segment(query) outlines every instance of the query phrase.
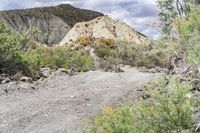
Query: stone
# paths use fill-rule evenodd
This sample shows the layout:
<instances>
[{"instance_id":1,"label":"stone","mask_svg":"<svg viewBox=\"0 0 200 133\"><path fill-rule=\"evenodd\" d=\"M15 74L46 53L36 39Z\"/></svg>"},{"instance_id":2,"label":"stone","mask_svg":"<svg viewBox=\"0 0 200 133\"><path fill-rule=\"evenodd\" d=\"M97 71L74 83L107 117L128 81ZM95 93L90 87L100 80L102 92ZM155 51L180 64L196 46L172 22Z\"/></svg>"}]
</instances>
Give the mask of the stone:
<instances>
[{"instance_id":1,"label":"stone","mask_svg":"<svg viewBox=\"0 0 200 133\"><path fill-rule=\"evenodd\" d=\"M68 70L68 75L71 76L76 75L77 74L77 70L74 68L72 68Z\"/></svg>"},{"instance_id":2,"label":"stone","mask_svg":"<svg viewBox=\"0 0 200 133\"><path fill-rule=\"evenodd\" d=\"M7 93L8 93L8 89L5 89L4 92Z\"/></svg>"},{"instance_id":3,"label":"stone","mask_svg":"<svg viewBox=\"0 0 200 133\"><path fill-rule=\"evenodd\" d=\"M30 83L34 82L32 81L34 80L30 77L28 77L24 76L20 78L20 81Z\"/></svg>"},{"instance_id":4,"label":"stone","mask_svg":"<svg viewBox=\"0 0 200 133\"><path fill-rule=\"evenodd\" d=\"M10 78L5 78L4 81L3 79L1 83L3 84L11 82Z\"/></svg>"},{"instance_id":5,"label":"stone","mask_svg":"<svg viewBox=\"0 0 200 133\"><path fill-rule=\"evenodd\" d=\"M69 71L67 69L63 68L59 68L57 71L59 72L68 74Z\"/></svg>"},{"instance_id":6,"label":"stone","mask_svg":"<svg viewBox=\"0 0 200 133\"><path fill-rule=\"evenodd\" d=\"M40 75L41 77L48 78L51 73L51 72L50 68L40 68Z\"/></svg>"}]
</instances>

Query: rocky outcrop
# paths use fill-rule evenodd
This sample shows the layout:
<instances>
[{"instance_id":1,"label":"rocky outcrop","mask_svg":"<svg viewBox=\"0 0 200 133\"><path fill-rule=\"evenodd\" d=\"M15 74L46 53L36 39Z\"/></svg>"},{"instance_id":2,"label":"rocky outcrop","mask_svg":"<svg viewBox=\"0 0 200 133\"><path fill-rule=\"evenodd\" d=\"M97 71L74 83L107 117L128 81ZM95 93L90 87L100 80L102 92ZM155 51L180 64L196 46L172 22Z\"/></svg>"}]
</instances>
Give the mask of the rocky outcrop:
<instances>
[{"instance_id":1,"label":"rocky outcrop","mask_svg":"<svg viewBox=\"0 0 200 133\"><path fill-rule=\"evenodd\" d=\"M112 39L116 41L125 41L130 43L139 44L145 44L149 42L150 42L145 35L142 34L136 31L126 24L126 23L114 20L109 17L105 16L101 17L99 17L93 20L85 22L77 23L68 33L65 37L60 43L59 45L71 44L75 44L77 41L79 37L91 37L96 39L103 38L108 39Z\"/></svg>"},{"instance_id":2,"label":"rocky outcrop","mask_svg":"<svg viewBox=\"0 0 200 133\"><path fill-rule=\"evenodd\" d=\"M0 22L2 22L12 29L17 31L19 32L30 29L35 27L39 29L41 32L34 39L42 43L46 43L51 45L59 43L72 27L78 22L88 21L96 18L97 17L104 15L102 14L97 12L76 8L68 4L64 4L59 6L51 7L36 8L28 9L12 10L4 11L0 11Z\"/></svg>"}]
</instances>

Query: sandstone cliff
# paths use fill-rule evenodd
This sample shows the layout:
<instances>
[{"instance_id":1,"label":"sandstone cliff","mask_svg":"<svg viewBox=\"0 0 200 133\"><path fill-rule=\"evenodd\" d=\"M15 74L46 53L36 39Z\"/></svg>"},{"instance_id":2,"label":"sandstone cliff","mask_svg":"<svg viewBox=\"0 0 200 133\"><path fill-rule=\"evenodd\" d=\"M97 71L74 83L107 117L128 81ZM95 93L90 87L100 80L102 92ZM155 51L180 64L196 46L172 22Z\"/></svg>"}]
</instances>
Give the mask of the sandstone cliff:
<instances>
[{"instance_id":1,"label":"sandstone cliff","mask_svg":"<svg viewBox=\"0 0 200 133\"><path fill-rule=\"evenodd\" d=\"M102 16L104 17L99 17L93 20L85 22L77 23L68 33L65 37L60 43L60 45L70 44L74 44L80 36L87 36L92 37L96 39L101 38L112 39L116 41L125 41L130 43L139 44L144 44L150 42L145 35L142 34L136 31L126 24L126 23L114 20L106 16Z\"/></svg>"},{"instance_id":2,"label":"sandstone cliff","mask_svg":"<svg viewBox=\"0 0 200 133\"><path fill-rule=\"evenodd\" d=\"M20 32L24 30L27 30L31 28L36 27L42 32L36 36L35 39L40 42L42 43L46 43L51 45L54 44L59 43L72 27L78 22L88 21L96 18L97 17L104 15L102 14L97 12L76 8L68 4L58 5L60 6L50 7L36 8L28 9L12 10L4 11L0 11L0 22L2 22L12 29L17 31Z\"/></svg>"}]
</instances>

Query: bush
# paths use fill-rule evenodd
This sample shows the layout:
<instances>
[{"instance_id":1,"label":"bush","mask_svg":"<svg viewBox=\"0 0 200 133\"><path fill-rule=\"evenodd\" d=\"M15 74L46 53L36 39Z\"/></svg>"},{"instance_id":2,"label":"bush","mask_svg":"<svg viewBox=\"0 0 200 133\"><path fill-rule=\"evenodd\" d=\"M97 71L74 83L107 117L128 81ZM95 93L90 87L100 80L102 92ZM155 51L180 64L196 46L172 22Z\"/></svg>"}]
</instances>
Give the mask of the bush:
<instances>
[{"instance_id":1,"label":"bush","mask_svg":"<svg viewBox=\"0 0 200 133\"><path fill-rule=\"evenodd\" d=\"M17 69L17 65L19 64L21 57L20 57L22 42L23 44L23 40L21 40L20 36L19 36L15 33L11 32L4 24L0 23L0 56L0 72L3 73L5 72L6 73L12 74L16 72L18 68Z\"/></svg>"},{"instance_id":2,"label":"bush","mask_svg":"<svg viewBox=\"0 0 200 133\"><path fill-rule=\"evenodd\" d=\"M196 67L200 67L200 51L199 53L200 49L200 36L199 39L197 42L193 43L191 43L193 42L189 43L194 45L190 45L188 49L188 53L187 58L189 63Z\"/></svg>"},{"instance_id":3,"label":"bush","mask_svg":"<svg viewBox=\"0 0 200 133\"><path fill-rule=\"evenodd\" d=\"M96 41L99 45L100 42L100 44L104 44L108 46L109 46L113 45L115 41L113 39L103 38L98 38L100 39L96 39Z\"/></svg>"},{"instance_id":4,"label":"bush","mask_svg":"<svg viewBox=\"0 0 200 133\"><path fill-rule=\"evenodd\" d=\"M134 66L141 66L145 67L150 68L157 66L163 67L166 64L167 60L167 54L165 51L161 50L156 50L159 52L155 52L155 50L149 50L149 46L141 46L132 44L128 44L124 42L117 42L117 43L110 45L101 44L94 47L96 55L104 60L104 62L103 60L104 64L113 64L113 62L118 63L113 65L115 65L122 64ZM105 63L106 61L109 63Z\"/></svg>"},{"instance_id":5,"label":"bush","mask_svg":"<svg viewBox=\"0 0 200 133\"><path fill-rule=\"evenodd\" d=\"M98 57L103 58L109 57L111 54L111 50L112 50L110 46L106 45L102 45L104 44L95 46L95 52Z\"/></svg>"},{"instance_id":6,"label":"bush","mask_svg":"<svg viewBox=\"0 0 200 133\"><path fill-rule=\"evenodd\" d=\"M93 37L89 36L80 36L79 38L78 36L77 43L83 46L91 46L93 43L93 39L94 41Z\"/></svg>"},{"instance_id":7,"label":"bush","mask_svg":"<svg viewBox=\"0 0 200 133\"><path fill-rule=\"evenodd\" d=\"M23 75L30 76L36 79L39 77L39 71L41 67L49 67L53 69L61 68L65 68L68 69L72 67L76 68L79 71L85 71L90 70L93 66L93 61L92 57L89 56L89 53L85 52L80 52L75 50L71 50L71 48L69 47L47 47L40 45L35 42L32 41L28 42L28 39L31 33L33 35L37 33L37 29L29 30L26 32L21 33L23 34L17 34L6 28L6 26L0 23L0 57L0 73L7 73L11 75L13 75L20 71Z\"/></svg>"},{"instance_id":8,"label":"bush","mask_svg":"<svg viewBox=\"0 0 200 133\"><path fill-rule=\"evenodd\" d=\"M199 35L200 29L200 15L199 17L200 12L200 8L197 6L195 7L193 7L191 12L189 14L184 20L182 19L177 19L175 22L176 27L177 27L179 32L182 37L186 39L186 40L190 38L193 33L195 33Z\"/></svg>"},{"instance_id":9,"label":"bush","mask_svg":"<svg viewBox=\"0 0 200 133\"><path fill-rule=\"evenodd\" d=\"M185 44L186 45L182 46L186 50L183 52L187 54L187 60L188 62L196 67L200 67L200 56L199 52L200 48L200 35L199 37L200 29L200 9L197 5L196 7L192 8L192 10L188 16L183 20L184 19L177 19L175 23L182 38L181 39L183 43L179 45L181 45Z\"/></svg>"},{"instance_id":10,"label":"bush","mask_svg":"<svg viewBox=\"0 0 200 133\"><path fill-rule=\"evenodd\" d=\"M68 47L54 47L50 48L50 47L39 46L36 48L24 53L22 56L22 60L27 69L26 72L26 74L35 78L39 77L39 69L42 67L48 67L54 69L60 68L64 68L68 69L72 67L76 68L79 71L85 71L90 70L93 66L93 58L89 56L90 55L86 52L79 53L81 52L78 51L74 51L72 50Z\"/></svg>"},{"instance_id":11,"label":"bush","mask_svg":"<svg viewBox=\"0 0 200 133\"><path fill-rule=\"evenodd\" d=\"M77 52L77 54L74 54L72 58L72 64L70 64L78 70L78 71L83 72L90 70L91 70L92 67L93 69L93 58L88 55L88 54Z\"/></svg>"},{"instance_id":12,"label":"bush","mask_svg":"<svg viewBox=\"0 0 200 133\"><path fill-rule=\"evenodd\" d=\"M166 56L167 57L166 53L162 51L157 51L155 52L154 52L149 55L144 56L144 55L138 60L136 65L140 67L153 68L157 66L164 67L166 64L167 60Z\"/></svg>"},{"instance_id":13,"label":"bush","mask_svg":"<svg viewBox=\"0 0 200 133\"><path fill-rule=\"evenodd\" d=\"M189 83L182 83L176 78L173 77L169 79L169 83L164 80L157 83L148 85L146 89L148 92L147 94L149 98L140 100L136 102L133 106L127 105L122 106L115 109L104 109L102 113L98 116L92 119L89 132L94 133L153 133L192 133L193 131L194 120L193 119L193 111L197 104L196 105L197 100L192 98L188 97L188 94L192 87Z\"/></svg>"}]
</instances>

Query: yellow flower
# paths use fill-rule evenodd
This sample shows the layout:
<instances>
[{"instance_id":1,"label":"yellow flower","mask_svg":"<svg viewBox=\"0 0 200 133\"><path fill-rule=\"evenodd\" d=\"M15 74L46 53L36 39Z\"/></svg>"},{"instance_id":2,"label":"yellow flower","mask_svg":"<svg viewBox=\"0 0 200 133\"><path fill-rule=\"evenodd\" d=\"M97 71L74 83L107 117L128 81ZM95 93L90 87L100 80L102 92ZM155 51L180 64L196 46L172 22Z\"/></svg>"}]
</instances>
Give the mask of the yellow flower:
<instances>
[{"instance_id":1,"label":"yellow flower","mask_svg":"<svg viewBox=\"0 0 200 133\"><path fill-rule=\"evenodd\" d=\"M107 106L103 106L101 112L104 113L112 113L113 111L113 109L111 107Z\"/></svg>"}]
</instances>

